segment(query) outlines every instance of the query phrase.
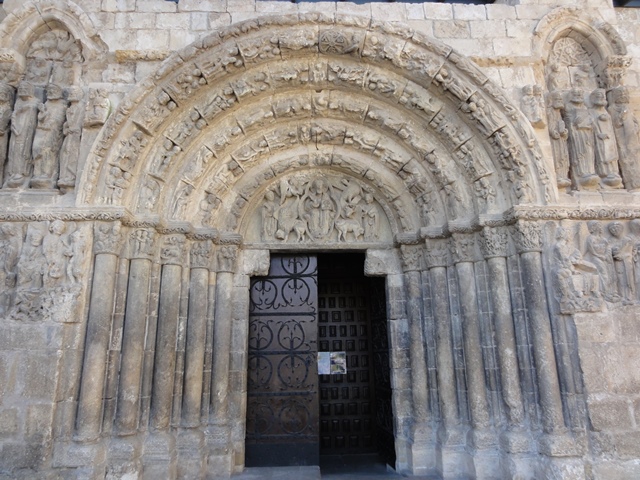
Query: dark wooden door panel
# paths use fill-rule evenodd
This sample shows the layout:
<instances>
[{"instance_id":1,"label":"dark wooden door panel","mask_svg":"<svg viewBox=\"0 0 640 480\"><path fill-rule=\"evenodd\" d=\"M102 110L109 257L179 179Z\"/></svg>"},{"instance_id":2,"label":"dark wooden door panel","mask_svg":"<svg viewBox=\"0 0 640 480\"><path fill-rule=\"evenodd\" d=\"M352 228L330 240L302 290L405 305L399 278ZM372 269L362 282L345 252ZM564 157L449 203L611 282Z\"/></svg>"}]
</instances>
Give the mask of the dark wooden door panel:
<instances>
[{"instance_id":1,"label":"dark wooden door panel","mask_svg":"<svg viewBox=\"0 0 640 480\"><path fill-rule=\"evenodd\" d=\"M315 256L284 256L272 255L269 276L252 278L250 294L246 449L245 465L250 466L300 465L318 465L318 436L317 327L317 260Z\"/></svg>"}]
</instances>

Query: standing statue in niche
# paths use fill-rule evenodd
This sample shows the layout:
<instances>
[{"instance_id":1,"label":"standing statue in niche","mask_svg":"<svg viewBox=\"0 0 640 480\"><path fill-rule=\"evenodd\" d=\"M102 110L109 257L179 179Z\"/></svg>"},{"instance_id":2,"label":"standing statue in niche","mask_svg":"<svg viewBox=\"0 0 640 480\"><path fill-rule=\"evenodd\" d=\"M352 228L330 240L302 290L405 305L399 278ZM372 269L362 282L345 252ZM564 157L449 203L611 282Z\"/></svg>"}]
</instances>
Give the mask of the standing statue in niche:
<instances>
[{"instance_id":1,"label":"standing statue in niche","mask_svg":"<svg viewBox=\"0 0 640 480\"><path fill-rule=\"evenodd\" d=\"M58 177L60 149L63 141L63 127L66 117L67 104L63 97L63 91L59 86L51 84L46 89L47 98L46 103L39 105L38 122L33 143L33 177L30 182L31 188L54 188Z\"/></svg>"},{"instance_id":2,"label":"standing statue in niche","mask_svg":"<svg viewBox=\"0 0 640 480\"><path fill-rule=\"evenodd\" d=\"M562 92L557 90L549 93L548 125L557 179L557 185L559 189L568 187L572 184L569 178L569 166L568 135L569 133L563 117L565 106Z\"/></svg>"},{"instance_id":3,"label":"standing statue in niche","mask_svg":"<svg viewBox=\"0 0 640 480\"><path fill-rule=\"evenodd\" d=\"M606 93L604 89L595 89L591 95L592 113L593 117L595 134L595 163L596 173L601 177L603 185L613 188L622 188L622 180L619 174L618 161L618 150L616 144L615 135L611 118L606 109L607 103Z\"/></svg>"},{"instance_id":4,"label":"standing statue in niche","mask_svg":"<svg viewBox=\"0 0 640 480\"><path fill-rule=\"evenodd\" d=\"M77 169L77 162L79 154L84 113L85 108L83 102L84 93L82 89L78 87L69 87L67 97L69 105L66 111L66 120L63 126L64 139L60 153L60 169L59 178L57 185L61 190L66 191L74 188L75 184Z\"/></svg>"},{"instance_id":5,"label":"standing statue in niche","mask_svg":"<svg viewBox=\"0 0 640 480\"><path fill-rule=\"evenodd\" d=\"M624 228L621 222L611 222L608 228L613 238L611 242L611 250L617 278L618 291L622 298L623 304L632 304L635 298L635 285L633 261L633 251L634 247L633 240L628 236L624 235Z\"/></svg>"},{"instance_id":6,"label":"standing statue in niche","mask_svg":"<svg viewBox=\"0 0 640 480\"><path fill-rule=\"evenodd\" d=\"M8 163L5 172L4 188L17 188L22 187L30 176L32 167L32 146L38 118L38 108L41 103L41 91L28 82L22 81L18 87L18 98L11 119L11 135L9 143Z\"/></svg>"},{"instance_id":7,"label":"standing statue in niche","mask_svg":"<svg viewBox=\"0 0 640 480\"><path fill-rule=\"evenodd\" d=\"M15 93L13 87L5 83L0 83L0 187L2 186L3 180L3 173L7 158L10 130L10 123L13 109Z\"/></svg>"},{"instance_id":8,"label":"standing statue in niche","mask_svg":"<svg viewBox=\"0 0 640 480\"><path fill-rule=\"evenodd\" d=\"M638 156L640 153L640 129L636 118L631 110L629 103L629 92L627 87L621 86L610 90L609 109L611 116L616 140L618 145L619 159L620 166L625 187L630 190L636 189L640 188L640 162L638 162Z\"/></svg>"},{"instance_id":9,"label":"standing statue in niche","mask_svg":"<svg viewBox=\"0 0 640 480\"><path fill-rule=\"evenodd\" d=\"M637 300L640 300L640 219L634 219L629 224L631 233L633 234L635 243L633 249L634 279L635 277L635 288Z\"/></svg>"},{"instance_id":10,"label":"standing statue in niche","mask_svg":"<svg viewBox=\"0 0 640 480\"><path fill-rule=\"evenodd\" d=\"M584 94L582 90L576 89L572 89L569 94L569 99L570 105L567 106L566 113L566 121L569 132L569 153L574 183L575 187L579 189L595 189L599 184L599 178L595 173L594 130L593 121L589 112L584 103Z\"/></svg>"},{"instance_id":11,"label":"standing statue in niche","mask_svg":"<svg viewBox=\"0 0 640 480\"><path fill-rule=\"evenodd\" d=\"M586 245L585 258L597 268L600 280L600 288L604 295L605 300L612 302L620 301L616 286L616 276L611 249L609 242L603 235L603 225L598 221L593 220L588 222L589 235L586 240Z\"/></svg>"}]
</instances>

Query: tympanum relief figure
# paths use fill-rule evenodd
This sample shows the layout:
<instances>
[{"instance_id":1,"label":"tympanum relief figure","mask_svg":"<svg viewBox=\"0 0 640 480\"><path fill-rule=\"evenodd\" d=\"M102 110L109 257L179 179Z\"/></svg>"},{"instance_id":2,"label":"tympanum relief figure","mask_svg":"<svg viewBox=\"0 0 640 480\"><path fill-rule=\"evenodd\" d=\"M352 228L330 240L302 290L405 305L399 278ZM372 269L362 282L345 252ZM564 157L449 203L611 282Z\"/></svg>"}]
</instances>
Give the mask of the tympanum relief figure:
<instances>
[{"instance_id":1,"label":"tympanum relief figure","mask_svg":"<svg viewBox=\"0 0 640 480\"><path fill-rule=\"evenodd\" d=\"M312 241L327 242L376 241L381 239L382 216L373 193L354 179L336 178L325 175L301 175L281 179L278 185L266 191L259 206L260 228L261 240L269 242L299 243Z\"/></svg>"}]
</instances>

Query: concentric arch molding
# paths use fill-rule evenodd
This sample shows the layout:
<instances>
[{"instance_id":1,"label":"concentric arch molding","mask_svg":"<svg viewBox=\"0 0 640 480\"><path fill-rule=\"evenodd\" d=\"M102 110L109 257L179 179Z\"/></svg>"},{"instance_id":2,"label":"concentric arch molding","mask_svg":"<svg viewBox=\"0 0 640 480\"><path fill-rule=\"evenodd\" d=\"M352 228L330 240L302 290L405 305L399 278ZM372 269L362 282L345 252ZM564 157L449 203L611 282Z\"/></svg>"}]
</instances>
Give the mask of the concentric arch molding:
<instances>
[{"instance_id":1,"label":"concentric arch molding","mask_svg":"<svg viewBox=\"0 0 640 480\"><path fill-rule=\"evenodd\" d=\"M340 152L349 170L351 158L366 156L388 179L401 177L411 202L403 207L425 226L424 206L434 204L444 217L435 222L459 220L456 206L446 207L453 180L458 181L457 209L471 216L500 213L517 204L543 204L553 196L541 153L523 116L470 61L444 45L406 27L355 17L308 14L254 19L223 29L169 57L158 70L126 97L103 128L91 151L80 186L79 205L96 204L123 205L136 214L152 213L164 220L199 222L200 204L213 193L208 187L218 179L222 184L215 195L221 207L214 215L226 219L236 202L235 184L274 156L295 158L300 150ZM269 140L278 133L293 141L282 148ZM127 182L119 182L117 196L112 187L126 171ZM146 202L150 207L141 206L141 191L148 191ZM166 160L165 171L158 172L159 158ZM317 133L332 129L343 130L335 135ZM302 138L304 125L315 134ZM400 223L397 209L391 222ZM261 197L260 184L252 195ZM248 211L257 206L245 201ZM394 194L382 192L388 199Z\"/></svg>"}]
</instances>

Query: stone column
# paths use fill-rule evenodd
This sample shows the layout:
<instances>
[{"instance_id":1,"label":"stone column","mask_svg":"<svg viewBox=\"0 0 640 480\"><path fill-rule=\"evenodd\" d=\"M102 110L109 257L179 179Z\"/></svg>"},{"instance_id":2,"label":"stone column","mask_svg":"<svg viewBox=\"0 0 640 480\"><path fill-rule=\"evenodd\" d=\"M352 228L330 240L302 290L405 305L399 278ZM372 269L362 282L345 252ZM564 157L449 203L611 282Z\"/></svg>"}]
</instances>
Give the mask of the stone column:
<instances>
[{"instance_id":1,"label":"stone column","mask_svg":"<svg viewBox=\"0 0 640 480\"><path fill-rule=\"evenodd\" d=\"M185 239L183 234L170 234L165 236L160 252L162 267L155 353L152 395L151 400L151 427L158 430L168 429L170 423L176 361L176 344L180 307L181 281Z\"/></svg>"},{"instance_id":2,"label":"stone column","mask_svg":"<svg viewBox=\"0 0 640 480\"><path fill-rule=\"evenodd\" d=\"M442 422L445 430L456 427L459 423L459 419L455 383L450 312L447 281L447 265L449 261L449 251L445 240L426 240L427 250L425 258L429 272L432 293L433 314L436 324L438 387Z\"/></svg>"},{"instance_id":3,"label":"stone column","mask_svg":"<svg viewBox=\"0 0 640 480\"><path fill-rule=\"evenodd\" d=\"M130 435L136 433L138 426L138 422L144 350L149 294L149 281L151 270L155 239L155 232L150 229L135 229L130 236L131 257L122 345L121 363L116 416L116 427L119 435Z\"/></svg>"},{"instance_id":4,"label":"stone column","mask_svg":"<svg viewBox=\"0 0 640 480\"><path fill-rule=\"evenodd\" d=\"M228 391L232 313L233 278L236 266L236 260L238 247L234 245L225 245L220 247L217 253L217 267L216 302L214 328L214 339L213 352L214 356L212 378L212 395L211 399L213 415L213 424L218 425L227 425Z\"/></svg>"},{"instance_id":5,"label":"stone column","mask_svg":"<svg viewBox=\"0 0 640 480\"><path fill-rule=\"evenodd\" d=\"M411 384L414 423L412 439L413 443L412 450L413 474L422 474L433 473L436 468L436 463L433 439L433 430L430 424L428 377L427 370L425 344L423 333L424 316L421 273L422 267L423 245L401 245L401 255L404 274L404 284L406 300L406 313L409 326L410 342Z\"/></svg>"},{"instance_id":6,"label":"stone column","mask_svg":"<svg viewBox=\"0 0 640 480\"><path fill-rule=\"evenodd\" d=\"M122 240L120 222L109 224L99 223L95 225L95 239L94 248L95 258L86 337L79 399L76 420L76 435L79 440L93 440L99 436L102 424L103 394L114 305L114 296L118 262Z\"/></svg>"},{"instance_id":7,"label":"stone column","mask_svg":"<svg viewBox=\"0 0 640 480\"><path fill-rule=\"evenodd\" d=\"M498 349L498 357L502 387L502 394L506 409L507 422L510 428L522 427L524 420L524 409L519 376L515 335L511 306L511 302L506 258L508 237L505 229L485 227L482 233L482 240L481 244L484 256L487 262L489 289L491 293L492 311Z\"/></svg>"},{"instance_id":8,"label":"stone column","mask_svg":"<svg viewBox=\"0 0 640 480\"><path fill-rule=\"evenodd\" d=\"M185 427L195 427L200 425L205 353L206 328L207 324L209 271L213 252L210 240L194 241L191 250L191 264L189 290L189 304L188 311L185 368L185 374L182 415L182 422Z\"/></svg>"},{"instance_id":9,"label":"stone column","mask_svg":"<svg viewBox=\"0 0 640 480\"><path fill-rule=\"evenodd\" d=\"M453 234L451 246L453 259L455 265L460 294L459 297L463 329L464 345L465 369L467 377L468 398L471 417L471 424L475 431L487 429L490 424L490 420L486 392L480 325L474 267L476 250L474 234Z\"/></svg>"},{"instance_id":10,"label":"stone column","mask_svg":"<svg viewBox=\"0 0 640 480\"><path fill-rule=\"evenodd\" d=\"M552 433L564 429L564 421L556 361L553 344L551 326L545 290L541 254L542 246L540 225L534 222L518 221L514 234L516 248L520 257L523 287L527 309L527 316L529 320L533 337L534 356L540 401L543 428L546 433Z\"/></svg>"}]
</instances>

